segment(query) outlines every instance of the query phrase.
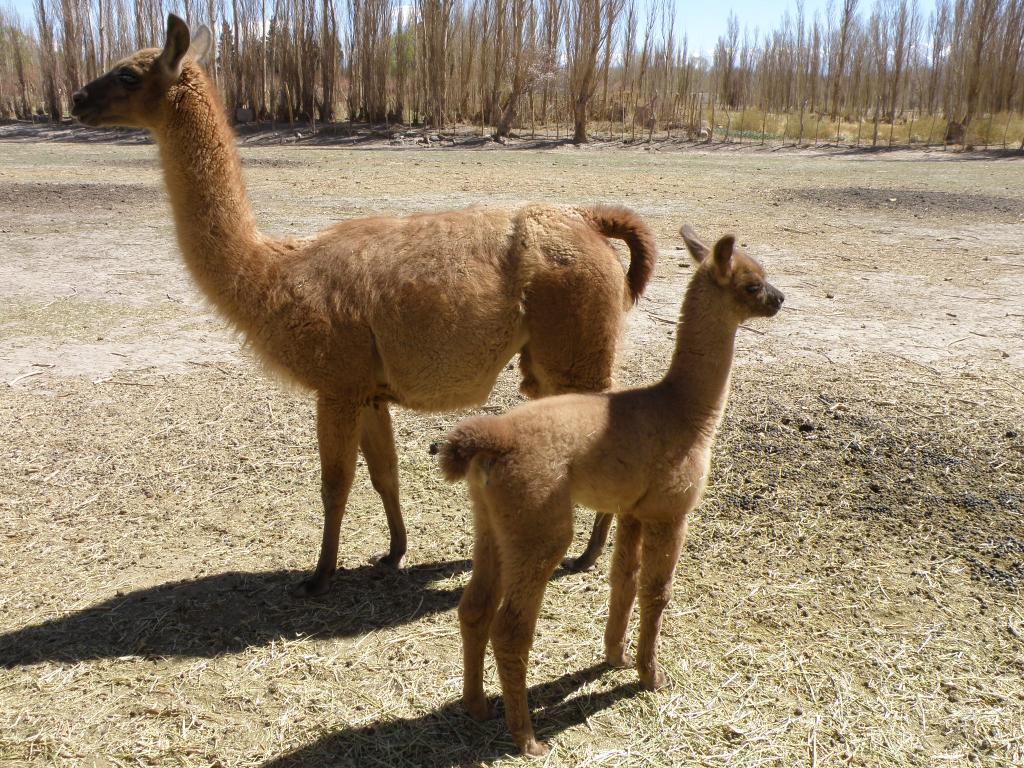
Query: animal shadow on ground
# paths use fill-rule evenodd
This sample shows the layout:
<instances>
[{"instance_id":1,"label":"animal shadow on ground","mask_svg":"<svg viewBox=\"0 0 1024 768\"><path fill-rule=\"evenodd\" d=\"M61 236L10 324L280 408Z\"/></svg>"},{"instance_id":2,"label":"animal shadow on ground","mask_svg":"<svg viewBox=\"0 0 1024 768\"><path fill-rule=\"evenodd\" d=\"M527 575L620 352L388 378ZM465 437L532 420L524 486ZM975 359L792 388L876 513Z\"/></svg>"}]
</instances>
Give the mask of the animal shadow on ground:
<instances>
[{"instance_id":1,"label":"animal shadow on ground","mask_svg":"<svg viewBox=\"0 0 1024 768\"><path fill-rule=\"evenodd\" d=\"M495 718L482 723L475 722L464 712L461 701L457 700L417 717L392 720L355 728L345 728L322 737L316 741L264 763L262 768L304 768L311 766L415 765L424 768L449 768L487 763L518 752L504 724L504 712L500 708ZM567 729L585 722L594 714L622 700L642 692L638 681L620 684L594 694L581 694L569 699L572 693L601 677L610 667L600 663L530 688L529 699L536 716L538 738L549 739Z\"/></svg>"},{"instance_id":2,"label":"animal shadow on ground","mask_svg":"<svg viewBox=\"0 0 1024 768\"><path fill-rule=\"evenodd\" d=\"M211 657L298 636L354 637L382 627L403 625L421 617L453 609L461 596L462 585L439 589L431 584L469 570L469 560L420 564L397 572L368 565L336 573L328 596L317 600L296 600L288 597L289 590L306 575L301 571L229 572L191 580L176 581L123 594L65 616L0 634L0 668L11 668L43 661L79 661L135 655L146 657Z\"/></svg>"}]
</instances>

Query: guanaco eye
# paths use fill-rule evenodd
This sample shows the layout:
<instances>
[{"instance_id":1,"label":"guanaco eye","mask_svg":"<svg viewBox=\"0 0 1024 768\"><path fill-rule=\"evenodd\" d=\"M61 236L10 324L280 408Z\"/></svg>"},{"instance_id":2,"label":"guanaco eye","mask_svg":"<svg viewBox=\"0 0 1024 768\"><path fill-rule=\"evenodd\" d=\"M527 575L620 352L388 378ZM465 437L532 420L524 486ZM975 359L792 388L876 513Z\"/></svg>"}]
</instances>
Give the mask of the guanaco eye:
<instances>
[{"instance_id":1,"label":"guanaco eye","mask_svg":"<svg viewBox=\"0 0 1024 768\"><path fill-rule=\"evenodd\" d=\"M125 68L118 71L118 77L120 81L127 85L137 85L140 81L140 77L132 69Z\"/></svg>"},{"instance_id":2,"label":"guanaco eye","mask_svg":"<svg viewBox=\"0 0 1024 768\"><path fill-rule=\"evenodd\" d=\"M752 294L756 294L761 290L762 286L760 283L753 283L748 285L747 285L745 289L747 293Z\"/></svg>"}]
</instances>

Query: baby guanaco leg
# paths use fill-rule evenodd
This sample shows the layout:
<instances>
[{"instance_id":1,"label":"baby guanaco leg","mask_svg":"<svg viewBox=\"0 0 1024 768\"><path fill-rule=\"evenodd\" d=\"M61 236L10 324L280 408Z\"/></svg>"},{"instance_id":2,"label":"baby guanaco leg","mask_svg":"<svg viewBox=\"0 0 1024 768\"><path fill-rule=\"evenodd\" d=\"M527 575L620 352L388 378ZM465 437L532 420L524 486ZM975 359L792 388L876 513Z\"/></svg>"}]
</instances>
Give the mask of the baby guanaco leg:
<instances>
[{"instance_id":1,"label":"baby guanaco leg","mask_svg":"<svg viewBox=\"0 0 1024 768\"><path fill-rule=\"evenodd\" d=\"M640 626L637 655L637 666L642 686L650 691L667 685L667 680L657 663L657 644L663 611L671 598L673 575L686 534L687 519L684 515L681 520L663 523L644 522L642 528L642 541L640 587Z\"/></svg>"},{"instance_id":2,"label":"baby guanaco leg","mask_svg":"<svg viewBox=\"0 0 1024 768\"><path fill-rule=\"evenodd\" d=\"M626 651L626 635L636 596L640 563L641 524L635 517L623 515L619 517L610 576L611 591L605 635L605 658L607 663L616 667L628 667L635 664Z\"/></svg>"},{"instance_id":3,"label":"baby guanaco leg","mask_svg":"<svg viewBox=\"0 0 1024 768\"><path fill-rule=\"evenodd\" d=\"M360 415L360 407L349 401L330 400L320 397L317 406L317 429L321 470L321 494L324 507L325 520L320 554L316 569L312 577L301 584L297 593L303 596L311 596L323 594L328 590L330 581L336 569L340 527L355 471Z\"/></svg>"},{"instance_id":4,"label":"baby guanaco leg","mask_svg":"<svg viewBox=\"0 0 1024 768\"><path fill-rule=\"evenodd\" d=\"M474 526L475 533L472 575L460 601L458 611L463 647L464 675L463 688L463 702L467 711L473 719L482 720L491 717L493 713L487 702L483 681L484 658L492 624L500 597L500 564L484 501L479 491L470 482L470 493L473 503L475 521Z\"/></svg>"},{"instance_id":5,"label":"baby guanaco leg","mask_svg":"<svg viewBox=\"0 0 1024 768\"><path fill-rule=\"evenodd\" d=\"M568 548L572 540L571 505L565 498L557 503L557 508L543 510L536 514L523 514L523 519L543 520L548 527L543 530L541 539L537 540L538 526L521 525L515 530L494 531L498 534L502 573L502 601L492 628L491 639L501 684L508 727L516 744L526 755L541 756L548 752L548 746L536 739L529 712L526 688L527 664L545 587Z\"/></svg>"},{"instance_id":6,"label":"baby guanaco leg","mask_svg":"<svg viewBox=\"0 0 1024 768\"><path fill-rule=\"evenodd\" d=\"M613 515L598 512L596 516L586 548L579 556L567 558L563 564L566 569L572 572L583 572L592 568L601 554L607 541L612 521Z\"/></svg>"},{"instance_id":7,"label":"baby guanaco leg","mask_svg":"<svg viewBox=\"0 0 1024 768\"><path fill-rule=\"evenodd\" d=\"M390 535L389 551L373 557L372 562L399 568L405 556L407 544L406 531L400 507L397 459L390 414L386 403L380 403L365 409L363 413L360 446L366 462L372 485L380 497L384 507Z\"/></svg>"}]
</instances>

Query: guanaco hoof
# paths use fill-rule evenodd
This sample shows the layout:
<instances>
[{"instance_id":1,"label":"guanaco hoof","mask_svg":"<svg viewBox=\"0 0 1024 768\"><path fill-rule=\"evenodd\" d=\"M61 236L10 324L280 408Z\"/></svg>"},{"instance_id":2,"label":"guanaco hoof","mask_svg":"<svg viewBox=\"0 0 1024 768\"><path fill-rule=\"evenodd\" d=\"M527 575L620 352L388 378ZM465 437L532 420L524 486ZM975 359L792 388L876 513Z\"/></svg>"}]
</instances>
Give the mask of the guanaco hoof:
<instances>
[{"instance_id":1,"label":"guanaco hoof","mask_svg":"<svg viewBox=\"0 0 1024 768\"><path fill-rule=\"evenodd\" d=\"M304 599L321 596L327 593L330 588L331 580L330 576L325 577L313 576L301 582L292 589L291 593L293 597Z\"/></svg>"},{"instance_id":2,"label":"guanaco hoof","mask_svg":"<svg viewBox=\"0 0 1024 768\"><path fill-rule=\"evenodd\" d=\"M496 704L489 703L487 699L484 698L479 700L464 700L464 707L468 715L476 721L481 722L495 718L497 714Z\"/></svg>"},{"instance_id":3,"label":"guanaco hoof","mask_svg":"<svg viewBox=\"0 0 1024 768\"><path fill-rule=\"evenodd\" d=\"M640 678L640 684L643 689L650 691L655 691L664 689L670 686L667 676L660 668L655 670L653 675L646 674L641 673Z\"/></svg>"},{"instance_id":4,"label":"guanaco hoof","mask_svg":"<svg viewBox=\"0 0 1024 768\"><path fill-rule=\"evenodd\" d=\"M631 668L635 666L635 661L632 655L621 649L616 651L606 651L605 662L611 667L620 669L627 668Z\"/></svg>"},{"instance_id":5,"label":"guanaco hoof","mask_svg":"<svg viewBox=\"0 0 1024 768\"><path fill-rule=\"evenodd\" d=\"M534 739L530 739L521 745L521 749L524 754L531 757L544 757L550 752L550 748L545 742Z\"/></svg>"},{"instance_id":6,"label":"guanaco hoof","mask_svg":"<svg viewBox=\"0 0 1024 768\"><path fill-rule=\"evenodd\" d=\"M582 555L578 557L567 557L562 562L562 567L566 570L572 573L582 573L593 569L597 559L591 559Z\"/></svg>"},{"instance_id":7,"label":"guanaco hoof","mask_svg":"<svg viewBox=\"0 0 1024 768\"><path fill-rule=\"evenodd\" d=\"M380 552L368 558L371 565L388 567L396 569L400 569L404 563L405 553Z\"/></svg>"}]
</instances>

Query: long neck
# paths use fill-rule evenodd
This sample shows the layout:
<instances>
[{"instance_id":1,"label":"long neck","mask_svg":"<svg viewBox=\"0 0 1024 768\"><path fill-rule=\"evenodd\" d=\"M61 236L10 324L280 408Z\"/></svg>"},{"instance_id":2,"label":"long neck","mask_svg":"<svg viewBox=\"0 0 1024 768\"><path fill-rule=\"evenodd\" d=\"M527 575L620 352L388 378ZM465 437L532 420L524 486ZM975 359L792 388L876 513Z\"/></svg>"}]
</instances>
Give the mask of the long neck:
<instances>
[{"instance_id":1,"label":"long neck","mask_svg":"<svg viewBox=\"0 0 1024 768\"><path fill-rule=\"evenodd\" d=\"M169 90L165 107L167 114L159 127L154 129L175 220L178 240L187 266L208 298L232 320L243 324L259 310L262 299L267 295L272 269L269 241L259 233L247 198L233 136L218 98L201 67L187 60L179 82Z\"/></svg>"},{"instance_id":2,"label":"long neck","mask_svg":"<svg viewBox=\"0 0 1024 768\"><path fill-rule=\"evenodd\" d=\"M677 332L677 343L670 367L662 384L674 399L674 412L696 428L712 436L720 420L727 401L737 327L735 320L720 311L720 299L709 275L702 271L695 276L688 289L684 300Z\"/></svg>"}]
</instances>

